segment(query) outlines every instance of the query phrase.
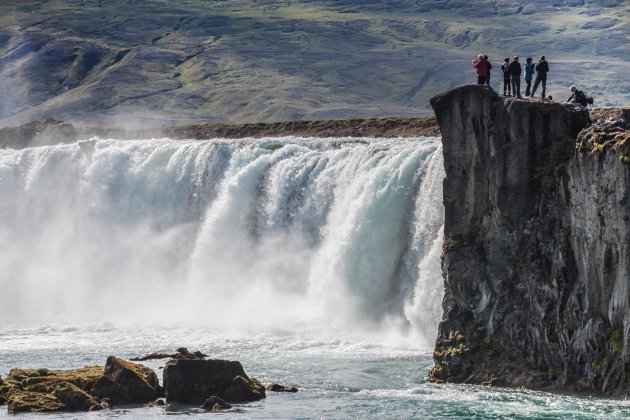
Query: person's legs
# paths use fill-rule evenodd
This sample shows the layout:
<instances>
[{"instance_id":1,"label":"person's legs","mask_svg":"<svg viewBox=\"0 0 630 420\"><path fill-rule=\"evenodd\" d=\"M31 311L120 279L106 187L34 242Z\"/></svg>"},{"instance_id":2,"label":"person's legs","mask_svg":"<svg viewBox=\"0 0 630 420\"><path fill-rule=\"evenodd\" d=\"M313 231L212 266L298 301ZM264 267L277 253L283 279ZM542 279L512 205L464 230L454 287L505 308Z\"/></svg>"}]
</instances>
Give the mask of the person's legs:
<instances>
[{"instance_id":1,"label":"person's legs","mask_svg":"<svg viewBox=\"0 0 630 420\"><path fill-rule=\"evenodd\" d=\"M535 81L531 94L532 98L533 97L536 91L541 80L541 78L537 76L535 80Z\"/></svg>"},{"instance_id":2,"label":"person's legs","mask_svg":"<svg viewBox=\"0 0 630 420\"><path fill-rule=\"evenodd\" d=\"M518 98L522 98L520 92L520 85L521 83L520 76L515 78L516 94Z\"/></svg>"},{"instance_id":3,"label":"person's legs","mask_svg":"<svg viewBox=\"0 0 630 420\"><path fill-rule=\"evenodd\" d=\"M492 76L488 75L486 78L485 83L486 85L490 86L490 77Z\"/></svg>"},{"instance_id":4,"label":"person's legs","mask_svg":"<svg viewBox=\"0 0 630 420\"><path fill-rule=\"evenodd\" d=\"M512 96L516 96L516 77L512 76L511 83L512 81Z\"/></svg>"},{"instance_id":5,"label":"person's legs","mask_svg":"<svg viewBox=\"0 0 630 420\"><path fill-rule=\"evenodd\" d=\"M507 91L507 95L509 95L511 91L510 84L510 80L504 78L503 81L503 86L504 94L505 96Z\"/></svg>"},{"instance_id":6,"label":"person's legs","mask_svg":"<svg viewBox=\"0 0 630 420\"><path fill-rule=\"evenodd\" d=\"M530 96L531 90L531 80L527 80L529 81L526 81L526 89L525 96Z\"/></svg>"},{"instance_id":7,"label":"person's legs","mask_svg":"<svg viewBox=\"0 0 630 420\"><path fill-rule=\"evenodd\" d=\"M546 77L541 80L542 84L542 98L544 99L546 96Z\"/></svg>"},{"instance_id":8,"label":"person's legs","mask_svg":"<svg viewBox=\"0 0 630 420\"><path fill-rule=\"evenodd\" d=\"M478 76L478 79L477 84L482 85L486 84L485 83L485 77L483 76Z\"/></svg>"}]
</instances>

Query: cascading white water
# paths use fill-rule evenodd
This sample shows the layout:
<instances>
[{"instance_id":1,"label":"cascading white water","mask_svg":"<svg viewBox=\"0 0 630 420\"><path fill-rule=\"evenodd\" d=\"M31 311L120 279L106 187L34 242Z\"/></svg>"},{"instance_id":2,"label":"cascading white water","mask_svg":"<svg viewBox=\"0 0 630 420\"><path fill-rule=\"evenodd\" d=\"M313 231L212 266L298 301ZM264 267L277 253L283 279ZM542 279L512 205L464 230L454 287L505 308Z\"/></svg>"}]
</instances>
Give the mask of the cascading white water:
<instances>
[{"instance_id":1,"label":"cascading white water","mask_svg":"<svg viewBox=\"0 0 630 420\"><path fill-rule=\"evenodd\" d=\"M103 316L119 320L194 322L230 327L314 327L364 331L381 327L434 335L441 312L442 287L439 262L443 217L441 189L444 174L439 139L342 139L272 138L267 139L190 141L156 140L131 141L91 140L75 144L0 151L0 318L9 321L37 321L52 317L73 320Z\"/></svg>"}]
</instances>

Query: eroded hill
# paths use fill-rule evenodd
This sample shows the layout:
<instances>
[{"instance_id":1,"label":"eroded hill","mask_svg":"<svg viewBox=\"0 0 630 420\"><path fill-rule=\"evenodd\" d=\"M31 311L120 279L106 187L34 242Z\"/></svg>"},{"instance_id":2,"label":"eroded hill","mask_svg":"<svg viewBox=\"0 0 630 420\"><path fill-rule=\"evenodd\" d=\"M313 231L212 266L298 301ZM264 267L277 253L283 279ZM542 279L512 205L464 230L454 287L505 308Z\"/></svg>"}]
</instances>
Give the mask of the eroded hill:
<instances>
[{"instance_id":1,"label":"eroded hill","mask_svg":"<svg viewBox=\"0 0 630 420\"><path fill-rule=\"evenodd\" d=\"M430 114L428 99L438 92L474 80L469 60L480 51L488 53L498 67L502 56L547 54L552 67L549 92L564 101L568 85L575 83L595 97L598 105L616 105L630 102L630 86L627 81L630 29L628 2L613 0L591 1L576 0L496 1L368 1L348 0L286 1L48 0L3 0L0 9L0 126L53 116L66 121L115 124L121 122L239 122ZM494 83L498 87L499 73L495 68Z\"/></svg>"}]
</instances>

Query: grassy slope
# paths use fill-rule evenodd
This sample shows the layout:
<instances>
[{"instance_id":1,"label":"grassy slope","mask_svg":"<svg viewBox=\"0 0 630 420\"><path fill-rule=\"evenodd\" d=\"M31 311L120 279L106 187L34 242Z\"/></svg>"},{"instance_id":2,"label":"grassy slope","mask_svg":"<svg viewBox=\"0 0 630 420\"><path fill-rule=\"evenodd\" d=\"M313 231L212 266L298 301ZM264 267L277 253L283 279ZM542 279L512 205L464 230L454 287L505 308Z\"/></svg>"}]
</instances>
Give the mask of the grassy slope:
<instances>
[{"instance_id":1,"label":"grassy slope","mask_svg":"<svg viewBox=\"0 0 630 420\"><path fill-rule=\"evenodd\" d=\"M598 105L614 105L630 103L629 69L630 29L628 2L612 0L589 1L575 0L486 1L408 0L199 1L189 0L103 0L101 7L93 0L42 0L3 0L0 4L0 89L7 93L0 98L0 126L51 115L63 119L113 123L130 119L142 121L261 121L417 114L429 113L428 99L439 91L474 80L469 60L480 51L490 54L497 68L502 56L547 54L552 67L549 92L560 100L568 97L566 86L576 82L596 98ZM498 86L499 72L494 71L494 85Z\"/></svg>"}]
</instances>

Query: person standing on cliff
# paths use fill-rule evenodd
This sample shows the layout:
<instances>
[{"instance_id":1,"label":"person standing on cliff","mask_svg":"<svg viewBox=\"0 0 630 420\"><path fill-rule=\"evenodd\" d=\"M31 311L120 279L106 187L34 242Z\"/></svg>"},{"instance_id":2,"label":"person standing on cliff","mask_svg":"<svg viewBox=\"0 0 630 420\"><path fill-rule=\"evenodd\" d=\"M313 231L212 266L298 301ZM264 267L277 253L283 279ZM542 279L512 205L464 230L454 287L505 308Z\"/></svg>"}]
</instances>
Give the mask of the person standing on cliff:
<instances>
[{"instance_id":1,"label":"person standing on cliff","mask_svg":"<svg viewBox=\"0 0 630 420\"><path fill-rule=\"evenodd\" d=\"M518 98L522 98L520 91L521 66L519 62L519 57L515 56L512 62L508 65L509 70L512 89L512 96L516 95Z\"/></svg>"},{"instance_id":2,"label":"person standing on cliff","mask_svg":"<svg viewBox=\"0 0 630 420\"><path fill-rule=\"evenodd\" d=\"M491 72L492 66L490 62L489 61L488 55L484 55L484 60L486 61L487 67L487 72L486 83L484 83L490 87L491 87L490 84Z\"/></svg>"},{"instance_id":3,"label":"person standing on cliff","mask_svg":"<svg viewBox=\"0 0 630 420\"><path fill-rule=\"evenodd\" d=\"M503 73L503 94L504 96L511 96L510 78L509 65L509 58L505 58L503 65L502 64L501 69ZM507 95L506 95L506 91L507 91Z\"/></svg>"},{"instance_id":4,"label":"person standing on cliff","mask_svg":"<svg viewBox=\"0 0 630 420\"><path fill-rule=\"evenodd\" d=\"M545 56L541 56L539 61L535 68L537 74L531 95L531 97L534 97L536 91L540 83L542 83L542 93L541 97L544 101L545 97L546 87L547 74L549 70L549 66L546 60Z\"/></svg>"},{"instance_id":5,"label":"person standing on cliff","mask_svg":"<svg viewBox=\"0 0 630 420\"><path fill-rule=\"evenodd\" d=\"M488 71L487 63L484 59L484 56L480 53L477 60L472 61L472 66L476 69L478 78L477 84L481 85L485 84Z\"/></svg>"},{"instance_id":6,"label":"person standing on cliff","mask_svg":"<svg viewBox=\"0 0 630 420\"><path fill-rule=\"evenodd\" d=\"M529 56L526 60L526 64L524 66L525 76L526 86L526 90L525 95L526 97L530 96L531 90L531 83L533 78L533 74L535 71L535 65L531 62L534 60L530 57Z\"/></svg>"}]
</instances>

